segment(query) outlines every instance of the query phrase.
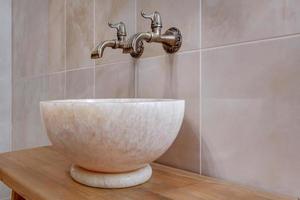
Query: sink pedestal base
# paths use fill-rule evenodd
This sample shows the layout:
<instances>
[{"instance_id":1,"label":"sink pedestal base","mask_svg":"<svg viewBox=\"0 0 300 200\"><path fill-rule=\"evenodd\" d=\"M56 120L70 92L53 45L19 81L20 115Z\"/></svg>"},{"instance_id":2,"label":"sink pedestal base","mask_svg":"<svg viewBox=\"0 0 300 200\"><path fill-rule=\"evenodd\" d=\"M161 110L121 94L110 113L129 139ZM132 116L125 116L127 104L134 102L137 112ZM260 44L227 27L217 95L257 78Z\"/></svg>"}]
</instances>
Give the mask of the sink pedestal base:
<instances>
[{"instance_id":1,"label":"sink pedestal base","mask_svg":"<svg viewBox=\"0 0 300 200\"><path fill-rule=\"evenodd\" d=\"M71 168L70 173L72 178L76 181L82 184L93 187L106 188L124 188L138 185L144 183L149 180L152 174L152 169L150 165L148 163L148 165L140 169L133 171L121 173L111 173L113 174L107 173L95 172L84 169L75 165L72 165Z\"/></svg>"}]
</instances>

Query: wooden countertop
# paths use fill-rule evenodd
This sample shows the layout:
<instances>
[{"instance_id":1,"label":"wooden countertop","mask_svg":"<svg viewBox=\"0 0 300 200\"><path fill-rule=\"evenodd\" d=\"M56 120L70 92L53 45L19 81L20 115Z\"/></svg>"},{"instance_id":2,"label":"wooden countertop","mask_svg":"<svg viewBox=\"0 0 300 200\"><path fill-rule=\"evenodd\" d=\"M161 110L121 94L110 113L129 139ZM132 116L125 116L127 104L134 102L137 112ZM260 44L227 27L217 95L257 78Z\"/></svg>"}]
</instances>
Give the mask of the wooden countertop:
<instances>
[{"instance_id":1,"label":"wooden countertop","mask_svg":"<svg viewBox=\"0 0 300 200\"><path fill-rule=\"evenodd\" d=\"M0 154L0 180L19 194L28 200L142 200L150 200L154 199L169 200L227 200L292 200L293 198L282 197L258 191L200 175L157 164L152 164L153 170L153 175L149 182L135 187L124 189L102 189L87 187L73 181L69 175L69 171L70 163L62 156L50 147L41 147L32 149Z\"/></svg>"}]
</instances>

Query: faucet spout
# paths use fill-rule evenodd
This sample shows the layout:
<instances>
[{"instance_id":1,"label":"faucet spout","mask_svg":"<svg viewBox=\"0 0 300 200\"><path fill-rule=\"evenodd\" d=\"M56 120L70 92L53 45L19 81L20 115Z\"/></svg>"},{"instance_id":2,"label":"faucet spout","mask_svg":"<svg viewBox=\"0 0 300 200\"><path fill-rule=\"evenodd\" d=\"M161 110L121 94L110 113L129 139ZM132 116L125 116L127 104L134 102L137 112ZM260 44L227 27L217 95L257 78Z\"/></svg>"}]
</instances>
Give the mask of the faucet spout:
<instances>
[{"instance_id":1,"label":"faucet spout","mask_svg":"<svg viewBox=\"0 0 300 200\"><path fill-rule=\"evenodd\" d=\"M133 36L131 44L133 52L138 53L140 50L141 52L141 45L143 41L150 42L152 38L152 33L148 32L141 32L143 33L138 33Z\"/></svg>"},{"instance_id":2,"label":"faucet spout","mask_svg":"<svg viewBox=\"0 0 300 200\"><path fill-rule=\"evenodd\" d=\"M109 40L105 41L97 45L93 51L92 50L91 57L93 59L97 59L102 57L105 49L107 47L116 48L117 44L115 43L118 43L114 40Z\"/></svg>"}]
</instances>

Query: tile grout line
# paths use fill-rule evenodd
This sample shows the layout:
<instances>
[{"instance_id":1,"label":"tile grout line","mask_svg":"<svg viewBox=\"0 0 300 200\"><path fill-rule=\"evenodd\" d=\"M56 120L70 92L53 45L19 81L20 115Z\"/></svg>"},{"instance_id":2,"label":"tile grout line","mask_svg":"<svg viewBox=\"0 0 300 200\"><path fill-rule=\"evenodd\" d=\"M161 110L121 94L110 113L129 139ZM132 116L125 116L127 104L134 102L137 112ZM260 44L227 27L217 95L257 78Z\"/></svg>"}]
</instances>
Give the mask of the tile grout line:
<instances>
[{"instance_id":1,"label":"tile grout line","mask_svg":"<svg viewBox=\"0 0 300 200\"><path fill-rule=\"evenodd\" d=\"M14 83L13 78L13 23L12 25L13 19L13 1L10 1L10 74L10 81L11 85L10 92L11 90L10 99L10 131L9 129L10 135L10 149L8 150L12 151L13 149L13 100L14 92L13 94L14 89L13 84Z\"/></svg>"},{"instance_id":2,"label":"tile grout line","mask_svg":"<svg viewBox=\"0 0 300 200\"><path fill-rule=\"evenodd\" d=\"M137 98L138 96L138 70L137 61L135 58L133 62L134 68L134 97ZM135 22L134 27L136 28L134 28L135 30L133 31L137 32L137 0L134 0L134 24Z\"/></svg>"},{"instance_id":3,"label":"tile grout line","mask_svg":"<svg viewBox=\"0 0 300 200\"><path fill-rule=\"evenodd\" d=\"M219 49L223 49L223 48L239 46L245 45L256 44L264 42L274 41L279 40L293 38L299 37L300 35L300 33L295 33L293 34L281 35L268 38L259 39L255 40L244 41L240 42L225 44L226 45L215 46L200 48L201 51L207 51Z\"/></svg>"},{"instance_id":4,"label":"tile grout line","mask_svg":"<svg viewBox=\"0 0 300 200\"><path fill-rule=\"evenodd\" d=\"M93 68L94 64L89 64L91 65L84 65L80 66L68 67L68 69L66 69L67 72L70 71L82 70L83 69Z\"/></svg>"},{"instance_id":5,"label":"tile grout line","mask_svg":"<svg viewBox=\"0 0 300 200\"><path fill-rule=\"evenodd\" d=\"M200 147L199 152L199 169L201 175L202 173L202 122L203 124L202 119L202 54L200 50L199 55L199 61L200 59L199 66L200 64L199 69L199 91L199 110L200 108L199 115L199 141L200 139L199 143ZM200 22L199 26L200 30L200 48L202 44L202 5L203 1L201 0L200 1L200 9L199 7L200 12L199 12L200 14L199 19L200 17Z\"/></svg>"},{"instance_id":6,"label":"tile grout line","mask_svg":"<svg viewBox=\"0 0 300 200\"><path fill-rule=\"evenodd\" d=\"M31 79L43 77L48 76L59 74L67 72L79 71L82 70L93 69L95 67L95 68L99 68L108 66L112 65L128 63L130 63L133 61L120 61L118 62L107 63L98 65L93 66L95 65L93 65L85 66L77 68L66 69L59 71L52 72L43 74L41 74L33 76L21 78L19 80L23 79L27 79L31 80ZM67 67L65 66L64 66L65 68Z\"/></svg>"},{"instance_id":7,"label":"tile grout line","mask_svg":"<svg viewBox=\"0 0 300 200\"><path fill-rule=\"evenodd\" d=\"M139 73L138 70L138 65L137 60L135 60L133 61L134 69L134 98L138 98L139 94L138 96L138 84L139 78L138 80L139 76L138 78Z\"/></svg>"},{"instance_id":8,"label":"tile grout line","mask_svg":"<svg viewBox=\"0 0 300 200\"><path fill-rule=\"evenodd\" d=\"M102 67L106 66L119 64L130 63L133 61L131 60L126 61L128 60L124 61L126 60L122 61L120 61L108 63L105 63L96 65L96 67Z\"/></svg>"},{"instance_id":9,"label":"tile grout line","mask_svg":"<svg viewBox=\"0 0 300 200\"><path fill-rule=\"evenodd\" d=\"M65 30L64 47L64 54L65 52L64 61L64 78L65 76L64 81L64 97L62 98L66 99L67 89L66 84L67 86L67 0L65 0L64 3L64 20L65 28L64 26Z\"/></svg>"},{"instance_id":10,"label":"tile grout line","mask_svg":"<svg viewBox=\"0 0 300 200\"><path fill-rule=\"evenodd\" d=\"M174 54L174 56L178 55L182 55L192 53L201 52L201 49L195 49L191 50L187 50L179 52ZM140 58L137 60L150 60L156 58L161 58L171 56L168 54L165 54L161 55L152 56L148 57Z\"/></svg>"},{"instance_id":11,"label":"tile grout line","mask_svg":"<svg viewBox=\"0 0 300 200\"><path fill-rule=\"evenodd\" d=\"M95 0L93 0L93 46L97 45L95 44L96 42L96 20L95 22L96 18L96 4ZM96 94L96 62L94 59L93 64L94 62L93 66L94 65L93 70L94 74L93 72L93 98L95 98Z\"/></svg>"}]
</instances>

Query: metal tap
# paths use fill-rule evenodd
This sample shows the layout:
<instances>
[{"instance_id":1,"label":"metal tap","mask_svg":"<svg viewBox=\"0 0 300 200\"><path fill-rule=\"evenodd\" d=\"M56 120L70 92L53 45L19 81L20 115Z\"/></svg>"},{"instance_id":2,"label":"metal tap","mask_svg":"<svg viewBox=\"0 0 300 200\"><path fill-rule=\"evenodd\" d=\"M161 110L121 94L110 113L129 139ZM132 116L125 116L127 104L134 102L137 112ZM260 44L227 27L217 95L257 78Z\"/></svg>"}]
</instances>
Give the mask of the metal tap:
<instances>
[{"instance_id":1,"label":"metal tap","mask_svg":"<svg viewBox=\"0 0 300 200\"><path fill-rule=\"evenodd\" d=\"M149 43L153 42L162 44L164 49L168 53L173 53L177 52L180 48L182 43L182 37L180 32L177 28L173 27L168 29L164 34L161 34L162 22L160 14L156 11L153 13L148 15L143 12L141 12L142 17L146 19L151 19L151 32L144 32L138 33L134 35L128 40L126 40L126 28L124 23L120 22L116 24L107 24L112 28L116 28L117 32L117 39L109 40L103 42L97 45L91 54L91 58L94 59L101 58L106 47L110 47L114 49L119 48L123 49L123 53L130 53L131 56L137 58L141 56L144 50L143 40Z\"/></svg>"},{"instance_id":2,"label":"metal tap","mask_svg":"<svg viewBox=\"0 0 300 200\"><path fill-rule=\"evenodd\" d=\"M134 58L141 57L139 56L143 53L143 49L137 53L133 52L133 50L131 44L131 38L130 40L126 40L127 33L126 32L126 25L122 22L120 22L115 24L109 23L108 22L108 26L111 28L115 28L117 31L117 39L103 41L103 42L98 44L92 52L91 54L91 58L93 59L97 59L102 57L105 49L106 47L110 47L114 49L115 49L119 48L123 50L123 53L130 53L132 57L136 57ZM141 41L137 46L141 46L143 45Z\"/></svg>"},{"instance_id":3,"label":"metal tap","mask_svg":"<svg viewBox=\"0 0 300 200\"><path fill-rule=\"evenodd\" d=\"M141 14L143 18L152 20L151 21L151 32L145 32L139 33L134 36L132 40L132 44L131 45L134 53L138 53L139 51L141 41L145 41L149 43L153 42L158 43L162 43L164 50L168 53L173 53L177 52L180 48L182 43L182 36L178 28L173 27L168 29L164 34L161 34L162 27L162 22L160 14L156 10L154 13L147 15L142 10Z\"/></svg>"},{"instance_id":4,"label":"metal tap","mask_svg":"<svg viewBox=\"0 0 300 200\"><path fill-rule=\"evenodd\" d=\"M94 59L101 58L103 55L104 51L106 47L110 47L114 49L120 48L123 49L123 53L125 51L126 53L130 47L126 41L126 36L127 36L125 24L122 22L120 22L115 24L109 23L108 22L108 26L111 28L115 28L117 31L117 39L103 41L103 42L98 44L92 52L91 54L91 58Z\"/></svg>"}]
</instances>

